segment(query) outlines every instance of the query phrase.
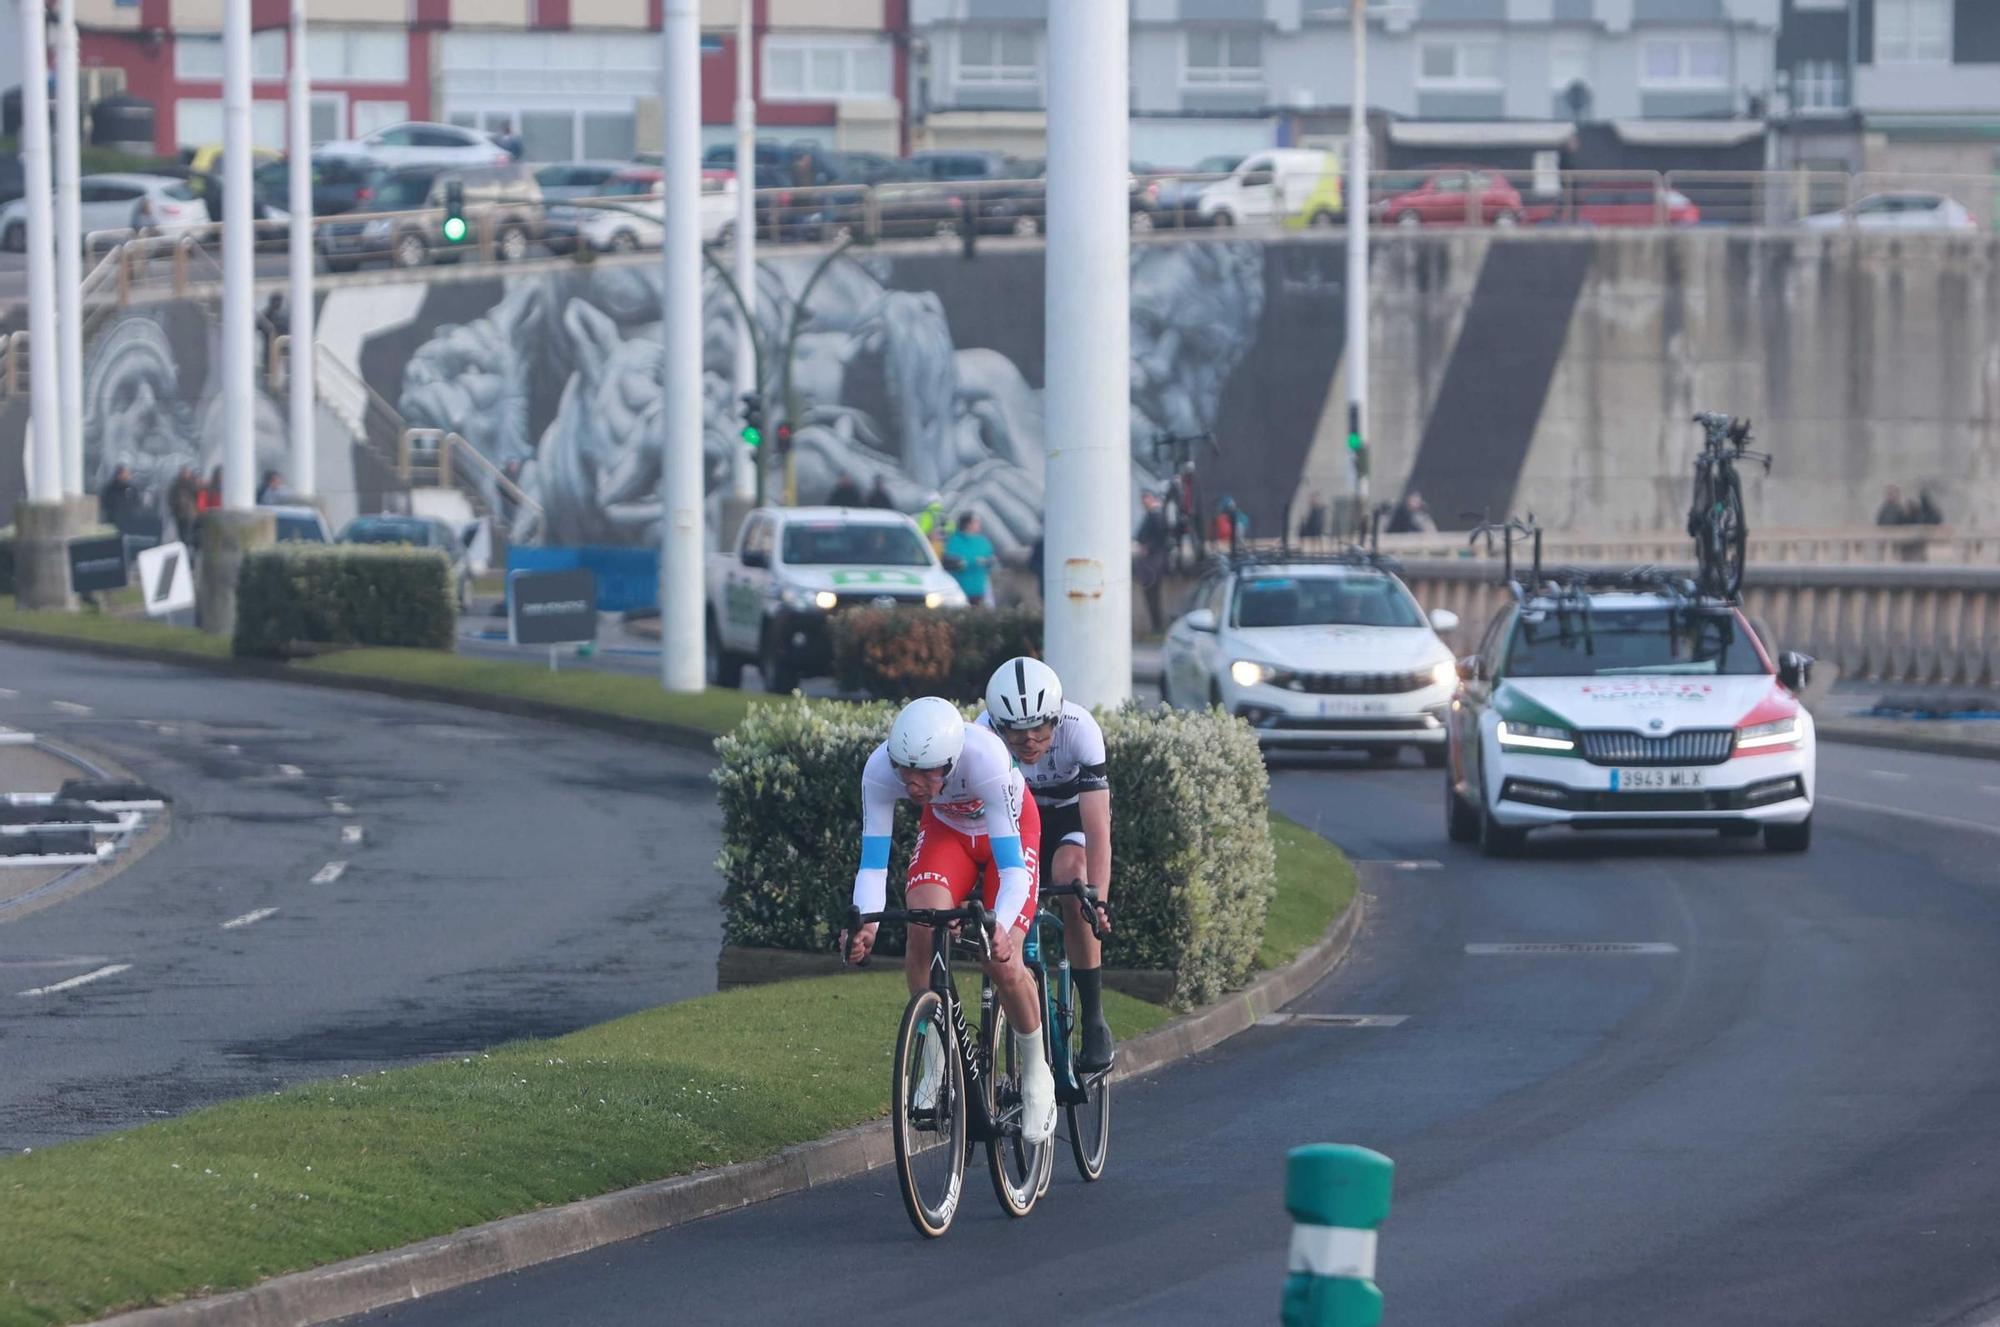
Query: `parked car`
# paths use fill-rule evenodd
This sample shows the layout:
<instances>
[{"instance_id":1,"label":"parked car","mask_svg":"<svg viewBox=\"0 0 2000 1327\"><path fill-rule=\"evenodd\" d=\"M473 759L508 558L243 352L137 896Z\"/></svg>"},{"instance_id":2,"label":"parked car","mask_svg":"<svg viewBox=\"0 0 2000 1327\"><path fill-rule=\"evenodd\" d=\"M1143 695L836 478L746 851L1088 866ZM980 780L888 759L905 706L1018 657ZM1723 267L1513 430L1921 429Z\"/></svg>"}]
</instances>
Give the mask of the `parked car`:
<instances>
[{"instance_id":1,"label":"parked car","mask_svg":"<svg viewBox=\"0 0 2000 1327\"><path fill-rule=\"evenodd\" d=\"M362 157L388 168L416 165L449 165L458 166L501 165L511 163L514 158L485 133L456 125L422 122L406 122L383 127L359 139L334 141L322 145L314 155Z\"/></svg>"},{"instance_id":2,"label":"parked car","mask_svg":"<svg viewBox=\"0 0 2000 1327\"><path fill-rule=\"evenodd\" d=\"M1578 186L1566 197L1557 201L1528 203L1523 210L1522 220L1529 224L1610 227L1692 226L1700 223L1701 210L1688 196L1674 189L1656 191L1652 184L1642 182L1628 185L1596 184Z\"/></svg>"},{"instance_id":3,"label":"parked car","mask_svg":"<svg viewBox=\"0 0 2000 1327\"><path fill-rule=\"evenodd\" d=\"M374 181L383 169L362 157L330 156L316 153L311 158L313 214L318 217L339 215L371 201ZM273 213L289 209L290 166L288 157L260 165L254 175L257 196Z\"/></svg>"},{"instance_id":4,"label":"parked car","mask_svg":"<svg viewBox=\"0 0 2000 1327\"><path fill-rule=\"evenodd\" d=\"M879 239L958 234L963 218L963 198L951 185L939 182L910 162L867 154L840 154L837 160L860 156L869 158L837 185L810 194L803 228L811 238L828 241L865 233L872 224ZM869 212L871 191L874 210L872 221Z\"/></svg>"},{"instance_id":5,"label":"parked car","mask_svg":"<svg viewBox=\"0 0 2000 1327\"><path fill-rule=\"evenodd\" d=\"M187 181L163 175L137 174L99 174L83 176L79 182L81 228L86 241L92 232L147 228L159 233L172 233L208 223L209 217L204 204ZM26 199L18 198L0 209L0 248L16 252L26 251Z\"/></svg>"},{"instance_id":6,"label":"parked car","mask_svg":"<svg viewBox=\"0 0 2000 1327\"><path fill-rule=\"evenodd\" d=\"M1196 205L1201 224L1223 226L1284 222L1290 224L1333 225L1344 217L1340 156L1334 152L1321 149L1277 149L1255 153L1243 159L1227 176L1207 186Z\"/></svg>"},{"instance_id":7,"label":"parked car","mask_svg":"<svg viewBox=\"0 0 2000 1327\"><path fill-rule=\"evenodd\" d=\"M1161 173L1146 179L1141 188L1152 227L1183 228L1210 224L1199 212L1199 201L1216 180L1236 170L1243 160L1243 154L1222 154L1205 158L1196 164L1191 171Z\"/></svg>"},{"instance_id":8,"label":"parked car","mask_svg":"<svg viewBox=\"0 0 2000 1327\"><path fill-rule=\"evenodd\" d=\"M1248 723L1264 746L1364 749L1391 758L1405 745L1419 750L1428 766L1443 764L1447 708L1457 680L1451 653L1437 633L1455 629L1459 619L1447 609L1425 615L1391 567L1365 557L1299 558L1285 560L1239 559L1220 563L1201 580L1186 612L1171 626L1163 645L1162 698L1171 706L1201 710L1217 705Z\"/></svg>"},{"instance_id":9,"label":"parked car","mask_svg":"<svg viewBox=\"0 0 2000 1327\"><path fill-rule=\"evenodd\" d=\"M627 167L605 182L594 197L604 200L601 205L576 205L568 208L575 241L599 252L625 252L660 248L664 237L661 169L655 166ZM699 212L704 243L726 243L734 234L736 187L733 172L703 170Z\"/></svg>"},{"instance_id":10,"label":"parked car","mask_svg":"<svg viewBox=\"0 0 2000 1327\"><path fill-rule=\"evenodd\" d=\"M1407 227L1491 224L1504 227L1519 224L1524 218L1524 204L1516 188L1499 173L1479 167L1435 167L1414 186L1371 203L1373 214L1389 223Z\"/></svg>"},{"instance_id":11,"label":"parked car","mask_svg":"<svg viewBox=\"0 0 2000 1327\"><path fill-rule=\"evenodd\" d=\"M545 202L553 204L579 198L592 198L603 196L605 184L631 167L631 162L605 161L573 161L543 166L535 170L535 177Z\"/></svg>"},{"instance_id":12,"label":"parked car","mask_svg":"<svg viewBox=\"0 0 2000 1327\"><path fill-rule=\"evenodd\" d=\"M275 537L278 543L297 543L328 544L333 542L332 533L322 513L315 507L307 505L265 505L258 510L271 512L275 519Z\"/></svg>"},{"instance_id":13,"label":"parked car","mask_svg":"<svg viewBox=\"0 0 2000 1327\"><path fill-rule=\"evenodd\" d=\"M482 230L491 234L494 256L503 262L524 260L541 239L545 222L541 193L532 173L524 166L509 164L465 168L413 167L384 172L373 182L368 202L318 227L319 247L330 270L351 271L365 261L384 258L395 267L418 267L435 259L478 250ZM444 207L452 183L462 185L465 216L473 229L466 239L454 244L443 235Z\"/></svg>"},{"instance_id":14,"label":"parked car","mask_svg":"<svg viewBox=\"0 0 2000 1327\"><path fill-rule=\"evenodd\" d=\"M803 140L788 144L769 139L756 141L754 158L759 176L759 187L817 187L835 183L842 178L836 159L845 154L833 153L815 143ZM736 161L734 141L714 144L705 151L702 164L706 170L735 170ZM641 157L643 164L659 165L658 157ZM764 183L766 169L773 171L769 186ZM806 178L801 178L801 157L804 161L803 173Z\"/></svg>"},{"instance_id":15,"label":"parked car","mask_svg":"<svg viewBox=\"0 0 2000 1327\"><path fill-rule=\"evenodd\" d=\"M381 514L357 517L346 524L339 533L338 542L344 544L399 545L438 550L448 559L456 604L462 611L470 605L472 578L465 539L451 524L438 518L403 514Z\"/></svg>"},{"instance_id":16,"label":"parked car","mask_svg":"<svg viewBox=\"0 0 2000 1327\"><path fill-rule=\"evenodd\" d=\"M1922 230L1973 231L1979 227L1966 206L1945 194L1918 191L1898 191L1870 195L1841 210L1806 217L1801 224L1810 229Z\"/></svg>"}]
</instances>

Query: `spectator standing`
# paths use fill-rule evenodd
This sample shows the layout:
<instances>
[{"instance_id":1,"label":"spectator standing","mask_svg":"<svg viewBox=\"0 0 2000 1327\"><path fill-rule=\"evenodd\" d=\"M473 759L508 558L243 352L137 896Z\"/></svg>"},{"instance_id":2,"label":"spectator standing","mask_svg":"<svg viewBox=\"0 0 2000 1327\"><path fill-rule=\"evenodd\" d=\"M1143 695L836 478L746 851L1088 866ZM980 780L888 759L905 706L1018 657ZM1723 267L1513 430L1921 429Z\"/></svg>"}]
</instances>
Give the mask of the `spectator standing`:
<instances>
[{"instance_id":1,"label":"spectator standing","mask_svg":"<svg viewBox=\"0 0 2000 1327\"><path fill-rule=\"evenodd\" d=\"M182 466L169 489L168 500L169 513L174 523L176 536L180 541L191 543L200 510L200 482L192 466Z\"/></svg>"},{"instance_id":2,"label":"spectator standing","mask_svg":"<svg viewBox=\"0 0 2000 1327\"><path fill-rule=\"evenodd\" d=\"M947 540L944 553L948 566L970 602L989 608L996 607L990 577L995 559L995 550L990 540L980 532L980 521L977 513L967 512L958 519L956 531Z\"/></svg>"},{"instance_id":3,"label":"spectator standing","mask_svg":"<svg viewBox=\"0 0 2000 1327\"><path fill-rule=\"evenodd\" d=\"M916 518L920 531L933 546L934 551L942 555L948 532L948 523L941 494L933 490L927 498L925 507L919 512Z\"/></svg>"},{"instance_id":4,"label":"spectator standing","mask_svg":"<svg viewBox=\"0 0 2000 1327\"><path fill-rule=\"evenodd\" d=\"M1330 508L1320 492L1314 491L1309 496L1307 508L1296 531L1300 543L1323 539L1328 535L1330 520Z\"/></svg>"},{"instance_id":5,"label":"spectator standing","mask_svg":"<svg viewBox=\"0 0 2000 1327\"><path fill-rule=\"evenodd\" d=\"M1931 526L1944 524L1944 517L1929 488L1921 488L1916 507L1914 523Z\"/></svg>"},{"instance_id":6,"label":"spectator standing","mask_svg":"<svg viewBox=\"0 0 2000 1327\"><path fill-rule=\"evenodd\" d=\"M283 474L276 470L265 471L264 477L255 495L256 505L270 505L282 503L285 498Z\"/></svg>"},{"instance_id":7,"label":"spectator standing","mask_svg":"<svg viewBox=\"0 0 2000 1327\"><path fill-rule=\"evenodd\" d=\"M1898 526L1910 523L1911 512L1898 486L1890 485L1885 488L1882 502L1875 516L1875 523L1879 526Z\"/></svg>"},{"instance_id":8,"label":"spectator standing","mask_svg":"<svg viewBox=\"0 0 2000 1327\"><path fill-rule=\"evenodd\" d=\"M1249 524L1247 515L1242 512L1231 495L1224 494L1218 502L1212 525L1212 537L1219 546L1226 546L1229 555L1236 555L1247 542L1249 535Z\"/></svg>"},{"instance_id":9,"label":"spectator standing","mask_svg":"<svg viewBox=\"0 0 2000 1327\"><path fill-rule=\"evenodd\" d=\"M1150 490L1141 494L1143 513L1134 536L1134 576L1142 587L1153 632L1157 634L1164 630L1164 614L1161 600L1163 579L1167 563L1170 535L1159 496Z\"/></svg>"},{"instance_id":10,"label":"spectator standing","mask_svg":"<svg viewBox=\"0 0 2000 1327\"><path fill-rule=\"evenodd\" d=\"M1387 526L1387 533L1435 533L1438 527L1420 492L1413 488L1396 509Z\"/></svg>"},{"instance_id":11,"label":"spectator standing","mask_svg":"<svg viewBox=\"0 0 2000 1327\"><path fill-rule=\"evenodd\" d=\"M220 509L222 503L223 467L219 465L213 469L208 484L200 490L197 500L198 511L203 513Z\"/></svg>"},{"instance_id":12,"label":"spectator standing","mask_svg":"<svg viewBox=\"0 0 2000 1327\"><path fill-rule=\"evenodd\" d=\"M857 483L850 473L840 472L828 498L829 505L847 508L857 508L864 505L863 493Z\"/></svg>"},{"instance_id":13,"label":"spectator standing","mask_svg":"<svg viewBox=\"0 0 2000 1327\"><path fill-rule=\"evenodd\" d=\"M865 505L871 508L886 510L895 510L895 503L888 492L883 476L878 473L874 478L865 499Z\"/></svg>"},{"instance_id":14,"label":"spectator standing","mask_svg":"<svg viewBox=\"0 0 2000 1327\"><path fill-rule=\"evenodd\" d=\"M126 533L141 499L132 481L132 473L128 465L118 464L99 495L99 523L117 528L122 533Z\"/></svg>"}]
</instances>

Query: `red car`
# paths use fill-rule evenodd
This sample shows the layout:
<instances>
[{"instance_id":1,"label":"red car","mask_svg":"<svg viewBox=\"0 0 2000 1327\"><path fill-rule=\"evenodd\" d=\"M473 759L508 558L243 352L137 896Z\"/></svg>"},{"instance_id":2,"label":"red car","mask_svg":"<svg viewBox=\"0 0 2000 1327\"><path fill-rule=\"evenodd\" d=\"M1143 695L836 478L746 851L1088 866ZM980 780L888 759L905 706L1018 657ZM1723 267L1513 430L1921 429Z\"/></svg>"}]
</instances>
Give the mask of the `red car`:
<instances>
[{"instance_id":1,"label":"red car","mask_svg":"<svg viewBox=\"0 0 2000 1327\"><path fill-rule=\"evenodd\" d=\"M1529 205L1524 219L1531 224L1598 226L1611 227L1692 226L1701 222L1700 208L1685 195L1673 189L1656 191L1651 183L1637 182L1629 185L1613 184L1578 185L1563 200Z\"/></svg>"},{"instance_id":2,"label":"red car","mask_svg":"<svg viewBox=\"0 0 2000 1327\"><path fill-rule=\"evenodd\" d=\"M1371 204L1376 217L1399 226L1487 224L1505 226L1519 224L1524 218L1523 202L1517 190L1502 175L1481 167L1446 167L1433 169L1416 187L1388 195Z\"/></svg>"}]
</instances>

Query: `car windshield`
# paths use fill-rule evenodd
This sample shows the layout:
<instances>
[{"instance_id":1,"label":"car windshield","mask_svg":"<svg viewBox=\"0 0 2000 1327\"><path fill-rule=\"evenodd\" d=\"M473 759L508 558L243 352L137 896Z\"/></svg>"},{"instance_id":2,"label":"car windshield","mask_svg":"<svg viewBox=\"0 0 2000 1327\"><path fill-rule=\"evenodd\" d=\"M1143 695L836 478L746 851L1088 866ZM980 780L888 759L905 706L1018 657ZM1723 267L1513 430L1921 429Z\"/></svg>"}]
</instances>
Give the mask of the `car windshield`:
<instances>
[{"instance_id":1,"label":"car windshield","mask_svg":"<svg viewBox=\"0 0 2000 1327\"><path fill-rule=\"evenodd\" d=\"M1577 677L1635 675L1759 675L1768 671L1759 650L1731 611L1659 607L1601 610L1537 608L1524 609L1516 621L1503 672L1508 677Z\"/></svg>"},{"instance_id":2,"label":"car windshield","mask_svg":"<svg viewBox=\"0 0 2000 1327\"><path fill-rule=\"evenodd\" d=\"M421 523L413 522L357 521L346 527L341 536L342 542L365 544L408 544L428 547L431 542L431 528Z\"/></svg>"},{"instance_id":3,"label":"car windshield","mask_svg":"<svg viewBox=\"0 0 2000 1327\"><path fill-rule=\"evenodd\" d=\"M280 514L276 518L276 539L281 542L302 542L325 543L324 533L318 521L312 517Z\"/></svg>"},{"instance_id":4,"label":"car windshield","mask_svg":"<svg viewBox=\"0 0 2000 1327\"><path fill-rule=\"evenodd\" d=\"M824 565L927 566L931 563L930 550L916 532L904 526L885 524L804 523L788 525L783 533L782 560L789 565Z\"/></svg>"},{"instance_id":5,"label":"car windshield","mask_svg":"<svg viewBox=\"0 0 2000 1327\"><path fill-rule=\"evenodd\" d=\"M1231 626L1245 628L1344 625L1402 628L1422 627L1425 623L1415 603L1396 581L1383 575L1352 576L1262 577L1241 581L1232 609Z\"/></svg>"},{"instance_id":6,"label":"car windshield","mask_svg":"<svg viewBox=\"0 0 2000 1327\"><path fill-rule=\"evenodd\" d=\"M608 180L602 188L602 195L607 196L634 196L651 194L658 185L658 181L645 177L619 176Z\"/></svg>"},{"instance_id":7,"label":"car windshield","mask_svg":"<svg viewBox=\"0 0 2000 1327\"><path fill-rule=\"evenodd\" d=\"M1228 154L1206 157L1195 165L1194 172L1200 174L1227 174L1234 171L1244 158L1238 154Z\"/></svg>"}]
</instances>

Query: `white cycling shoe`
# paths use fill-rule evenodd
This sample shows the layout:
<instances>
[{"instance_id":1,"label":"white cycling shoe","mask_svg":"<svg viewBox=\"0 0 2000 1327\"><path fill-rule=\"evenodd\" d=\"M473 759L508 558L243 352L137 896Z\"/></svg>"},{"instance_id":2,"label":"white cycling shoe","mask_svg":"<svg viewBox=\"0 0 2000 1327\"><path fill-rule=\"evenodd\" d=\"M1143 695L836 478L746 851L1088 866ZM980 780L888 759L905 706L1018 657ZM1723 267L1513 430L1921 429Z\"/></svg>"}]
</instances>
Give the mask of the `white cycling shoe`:
<instances>
[{"instance_id":1,"label":"white cycling shoe","mask_svg":"<svg viewBox=\"0 0 2000 1327\"><path fill-rule=\"evenodd\" d=\"M919 1079L914 1091L912 1104L915 1109L926 1111L935 1109L943 1076L944 1058L940 1039L933 1029L927 1026L920 1032L922 1061Z\"/></svg>"},{"instance_id":2,"label":"white cycling shoe","mask_svg":"<svg viewBox=\"0 0 2000 1327\"><path fill-rule=\"evenodd\" d=\"M1050 1138L1055 1131L1056 1117L1055 1086L1052 1073L1043 1054L1040 1031L1030 1034L1016 1034L1016 1059L1021 1068L1022 1127L1024 1141L1031 1145L1038 1145Z\"/></svg>"}]
</instances>

